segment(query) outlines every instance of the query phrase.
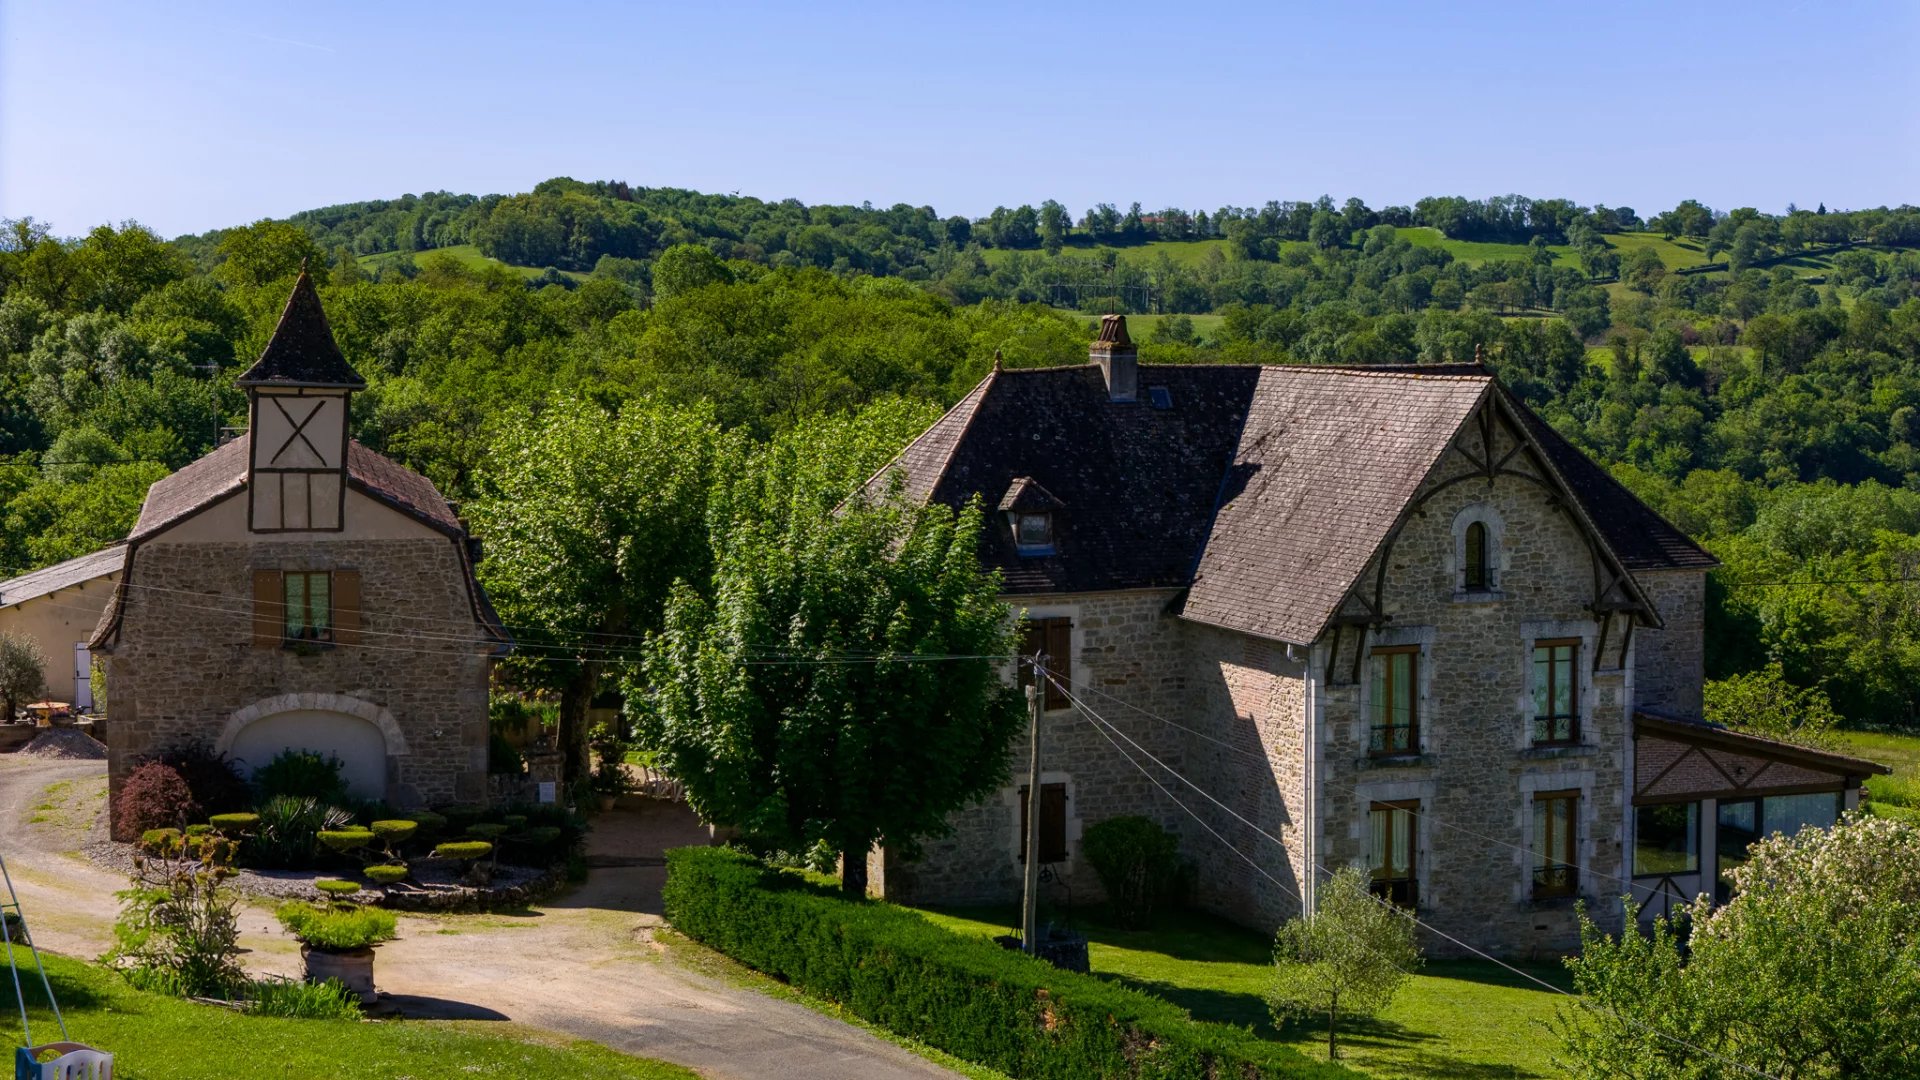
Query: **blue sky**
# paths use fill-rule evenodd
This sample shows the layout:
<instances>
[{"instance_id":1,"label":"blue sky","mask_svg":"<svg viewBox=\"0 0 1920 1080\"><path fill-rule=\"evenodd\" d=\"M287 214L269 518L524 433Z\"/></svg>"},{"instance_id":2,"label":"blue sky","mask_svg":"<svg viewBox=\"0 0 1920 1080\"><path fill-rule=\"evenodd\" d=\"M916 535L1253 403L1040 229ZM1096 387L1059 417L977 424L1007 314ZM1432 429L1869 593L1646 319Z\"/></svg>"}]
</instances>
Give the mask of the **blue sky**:
<instances>
[{"instance_id":1,"label":"blue sky","mask_svg":"<svg viewBox=\"0 0 1920 1080\"><path fill-rule=\"evenodd\" d=\"M965 215L1056 197L1078 214L1097 200L1206 208L1330 194L1382 206L1432 194L1561 196L1654 212L1690 196L1716 207L1920 203L1920 3L1467 3L963 5L539 4L143 4L0 1L0 217L33 216L68 234L131 217L171 236L332 203L424 191L515 192L556 174L819 202L915 203Z\"/></svg>"}]
</instances>

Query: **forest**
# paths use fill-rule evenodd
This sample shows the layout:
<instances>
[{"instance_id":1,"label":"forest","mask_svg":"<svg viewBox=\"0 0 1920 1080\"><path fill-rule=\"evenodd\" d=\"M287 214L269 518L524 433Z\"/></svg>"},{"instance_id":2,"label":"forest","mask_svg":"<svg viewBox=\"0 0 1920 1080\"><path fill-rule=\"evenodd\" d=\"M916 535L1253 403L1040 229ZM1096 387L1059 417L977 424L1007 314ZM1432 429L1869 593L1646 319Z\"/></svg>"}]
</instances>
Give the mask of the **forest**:
<instances>
[{"instance_id":1,"label":"forest","mask_svg":"<svg viewBox=\"0 0 1920 1080\"><path fill-rule=\"evenodd\" d=\"M1134 312L1143 363L1485 363L1560 430L1723 560L1710 581L1709 676L1778 668L1791 683L1822 689L1851 724L1911 726L1920 720L1920 208L1719 212L1691 200L1656 215L1562 200L1431 198L1375 211L1356 198L1197 211L1099 205L1076 216L1055 201L968 219L917 207L822 206L558 179L511 197L438 193L330 207L170 241L132 223L63 238L26 219L0 229L0 577L82 554L124 535L150 482L206 452L246 417L232 378L258 353L302 264L316 276L339 344L370 386L353 401L357 437L434 479L454 499L476 498L491 458L525 432L528 414L584 405L612 417L631 404L698 408L731 437L763 445L825 418L867 416L893 447L984 375L997 353L1008 366L1084 363L1092 311Z\"/></svg>"}]
</instances>

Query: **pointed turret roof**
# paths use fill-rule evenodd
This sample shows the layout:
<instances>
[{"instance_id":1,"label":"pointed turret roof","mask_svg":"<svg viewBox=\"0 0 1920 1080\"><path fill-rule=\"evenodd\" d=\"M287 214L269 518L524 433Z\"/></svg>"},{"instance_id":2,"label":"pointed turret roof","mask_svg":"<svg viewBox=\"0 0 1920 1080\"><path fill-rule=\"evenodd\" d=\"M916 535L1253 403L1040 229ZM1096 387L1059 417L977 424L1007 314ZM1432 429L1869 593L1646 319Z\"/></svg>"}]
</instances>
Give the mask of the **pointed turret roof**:
<instances>
[{"instance_id":1,"label":"pointed turret roof","mask_svg":"<svg viewBox=\"0 0 1920 1080\"><path fill-rule=\"evenodd\" d=\"M366 383L349 365L334 340L311 277L303 267L271 338L257 361L236 381L236 386L282 386L364 388Z\"/></svg>"}]
</instances>

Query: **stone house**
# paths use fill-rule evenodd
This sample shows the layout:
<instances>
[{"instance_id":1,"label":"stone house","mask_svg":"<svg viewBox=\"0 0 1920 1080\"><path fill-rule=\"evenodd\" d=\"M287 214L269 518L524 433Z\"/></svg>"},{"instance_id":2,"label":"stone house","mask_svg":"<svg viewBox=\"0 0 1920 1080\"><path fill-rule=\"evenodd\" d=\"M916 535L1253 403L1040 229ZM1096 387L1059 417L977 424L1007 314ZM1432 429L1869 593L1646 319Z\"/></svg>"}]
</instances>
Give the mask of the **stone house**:
<instances>
[{"instance_id":1,"label":"stone house","mask_svg":"<svg viewBox=\"0 0 1920 1080\"><path fill-rule=\"evenodd\" d=\"M91 685L92 663L87 643L112 595L124 561L124 551L119 544L0 582L0 632L21 635L34 643L44 659L43 673L49 697L67 702L80 712L94 708Z\"/></svg>"},{"instance_id":2,"label":"stone house","mask_svg":"<svg viewBox=\"0 0 1920 1080\"><path fill-rule=\"evenodd\" d=\"M1508 955L1563 949L1577 942L1576 900L1618 925L1626 892L1654 908L1712 885L1759 830L1830 822L1878 765L1755 739L1701 723L1705 579L1715 560L1614 481L1477 365L1402 367L1140 366L1122 316L1106 316L1087 366L994 371L868 484L956 507L977 498L994 513L982 555L1027 621L1027 653L1045 653L1040 848L1060 900L1097 900L1100 884L1077 851L1085 827L1120 814L1145 814L1176 833L1197 870L1195 903L1263 930L1308 909L1329 868L1359 864L1379 895L1417 911L1437 952L1459 951L1444 936ZM930 841L917 863L877 851L870 877L887 897L918 903L999 903L1020 895L1029 742L1016 738L1013 784L952 818L953 835Z\"/></svg>"},{"instance_id":3,"label":"stone house","mask_svg":"<svg viewBox=\"0 0 1920 1080\"><path fill-rule=\"evenodd\" d=\"M109 775L114 790L140 757L192 739L206 742L251 770L289 747L337 754L354 794L404 807L485 800L489 677L492 665L511 645L473 572L477 550L451 506L428 480L349 438L350 395L365 385L338 350L311 280L303 272L260 359L236 382L250 394L250 431L153 485L126 543L120 581L90 643L107 667Z\"/></svg>"}]
</instances>

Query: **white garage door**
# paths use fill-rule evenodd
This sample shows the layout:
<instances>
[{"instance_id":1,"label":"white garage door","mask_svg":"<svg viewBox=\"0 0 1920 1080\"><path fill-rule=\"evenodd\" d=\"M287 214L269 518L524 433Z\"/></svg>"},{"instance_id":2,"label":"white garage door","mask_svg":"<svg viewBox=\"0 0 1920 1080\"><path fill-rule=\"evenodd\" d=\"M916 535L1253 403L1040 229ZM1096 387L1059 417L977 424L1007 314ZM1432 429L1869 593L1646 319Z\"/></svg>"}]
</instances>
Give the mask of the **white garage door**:
<instances>
[{"instance_id":1,"label":"white garage door","mask_svg":"<svg viewBox=\"0 0 1920 1080\"><path fill-rule=\"evenodd\" d=\"M284 749L309 750L338 757L343 763L343 776L356 798L383 799L386 795L386 748L384 736L374 724L355 716L318 710L297 710L269 715L246 726L234 739L229 752L247 774L269 762Z\"/></svg>"}]
</instances>

